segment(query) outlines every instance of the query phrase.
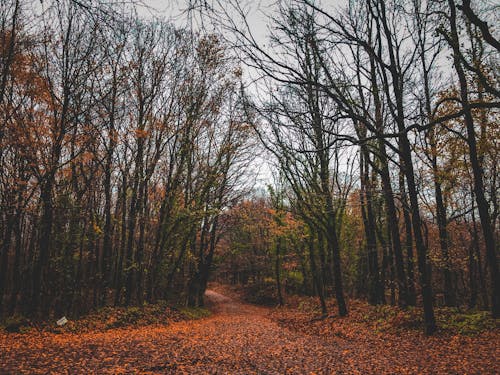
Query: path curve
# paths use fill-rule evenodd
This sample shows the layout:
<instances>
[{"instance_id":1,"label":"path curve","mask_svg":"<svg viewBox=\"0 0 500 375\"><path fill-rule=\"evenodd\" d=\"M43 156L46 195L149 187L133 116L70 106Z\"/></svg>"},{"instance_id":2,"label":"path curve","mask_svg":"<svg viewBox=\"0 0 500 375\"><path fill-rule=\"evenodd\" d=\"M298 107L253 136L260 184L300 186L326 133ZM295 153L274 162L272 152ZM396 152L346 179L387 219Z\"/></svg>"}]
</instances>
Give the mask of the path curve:
<instances>
[{"instance_id":1,"label":"path curve","mask_svg":"<svg viewBox=\"0 0 500 375\"><path fill-rule=\"evenodd\" d=\"M230 374L324 374L339 373L339 357L335 356L332 346L324 342L316 336L310 336L281 327L269 318L270 309L244 303L212 290L206 290L206 303L215 314L205 320L196 322L191 326L194 340L202 352L211 360L203 361L199 373ZM189 373L194 370L198 370L197 366L189 368Z\"/></svg>"}]
</instances>

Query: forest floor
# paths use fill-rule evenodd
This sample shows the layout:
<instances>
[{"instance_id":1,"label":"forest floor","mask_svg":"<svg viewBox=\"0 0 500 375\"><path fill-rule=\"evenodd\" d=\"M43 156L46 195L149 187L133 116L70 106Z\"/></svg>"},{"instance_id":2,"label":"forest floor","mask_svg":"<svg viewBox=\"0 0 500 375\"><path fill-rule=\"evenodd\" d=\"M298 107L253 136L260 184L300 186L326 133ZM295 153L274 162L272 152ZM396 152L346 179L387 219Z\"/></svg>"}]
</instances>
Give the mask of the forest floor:
<instances>
[{"instance_id":1,"label":"forest floor","mask_svg":"<svg viewBox=\"0 0 500 375\"><path fill-rule=\"evenodd\" d=\"M229 292L208 290L206 296L212 315L201 319L143 326L94 330L79 333L36 331L25 333L0 333L0 374L205 374L500 374L500 353L498 328L474 336L441 334L429 338L412 329L402 331L378 330L353 318L341 318L311 319L311 312L303 308L267 308L242 303Z\"/></svg>"}]
</instances>

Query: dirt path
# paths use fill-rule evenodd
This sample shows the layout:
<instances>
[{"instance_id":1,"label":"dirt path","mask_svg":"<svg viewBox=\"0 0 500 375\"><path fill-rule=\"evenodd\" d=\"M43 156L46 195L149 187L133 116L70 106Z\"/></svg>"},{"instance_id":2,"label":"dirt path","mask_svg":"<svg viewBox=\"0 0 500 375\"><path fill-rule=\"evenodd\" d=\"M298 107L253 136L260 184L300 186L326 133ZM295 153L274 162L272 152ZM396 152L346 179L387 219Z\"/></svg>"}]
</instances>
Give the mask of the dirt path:
<instances>
[{"instance_id":1,"label":"dirt path","mask_svg":"<svg viewBox=\"0 0 500 375\"><path fill-rule=\"evenodd\" d=\"M0 337L0 374L11 373L101 374L105 373L198 374L289 374L332 373L342 365L335 354L340 348L333 348L316 337L312 337L282 328L268 318L269 309L243 304L214 291L207 291L208 304L215 314L205 319L175 323L167 326L151 326L82 334L48 334L8 335Z\"/></svg>"},{"instance_id":2,"label":"dirt path","mask_svg":"<svg viewBox=\"0 0 500 375\"><path fill-rule=\"evenodd\" d=\"M184 321L170 324L118 329L80 334L60 334L48 333L10 334L0 333L0 374L263 374L500 374L497 358L500 351L496 334L487 334L477 338L455 337L438 337L428 338L411 331L402 336L398 334L377 334L368 328L348 320L300 324L281 319L287 314L282 311L271 319L272 309L244 304L223 294L231 294L223 290L209 290L206 294L207 305L214 312L211 317L193 321ZM331 329L335 323L335 332L315 329L315 324Z\"/></svg>"}]
</instances>

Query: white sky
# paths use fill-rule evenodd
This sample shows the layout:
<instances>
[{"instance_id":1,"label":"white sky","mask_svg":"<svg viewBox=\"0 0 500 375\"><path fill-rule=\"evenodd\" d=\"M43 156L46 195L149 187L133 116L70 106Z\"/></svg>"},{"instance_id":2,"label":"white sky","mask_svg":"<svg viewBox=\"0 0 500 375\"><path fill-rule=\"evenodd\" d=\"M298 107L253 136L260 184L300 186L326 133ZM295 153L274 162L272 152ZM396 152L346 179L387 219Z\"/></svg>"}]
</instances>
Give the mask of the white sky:
<instances>
[{"instance_id":1,"label":"white sky","mask_svg":"<svg viewBox=\"0 0 500 375\"><path fill-rule=\"evenodd\" d=\"M268 18L269 14L275 9L276 0L237 0L245 11L248 11L247 16L247 21L252 35L259 44L266 44L269 33ZM181 27L188 26L187 16L185 12L188 6L189 0L142 0L144 7L139 7L138 11L141 16L148 17L155 15L162 16L173 21L173 23ZM271 164L271 158L263 149L255 151L255 157L251 167L251 173L255 178L255 188L262 188L269 184L273 184L273 171L274 167ZM335 8L346 4L346 0L325 0L324 5L328 8ZM244 75L248 80L252 80L254 74L248 70ZM218 1L223 5L225 0L199 0L205 1L209 4ZM203 25L208 28L207 24Z\"/></svg>"},{"instance_id":2,"label":"white sky","mask_svg":"<svg viewBox=\"0 0 500 375\"><path fill-rule=\"evenodd\" d=\"M138 13L144 17L150 17L154 15L159 15L171 20L177 25L182 27L187 25L187 18L184 12L187 7L188 0L142 0L146 7L138 7ZM266 17L265 12L269 12L271 5L275 0L267 0L255 1L243 0L242 3L249 3L248 7L244 7L249 10L248 17L248 22L256 39L261 43L265 43L267 34ZM263 150L255 149L255 158L252 164L250 173L255 179L255 188L260 189L271 183L273 179L271 170L272 168L268 161L269 157L262 156Z\"/></svg>"},{"instance_id":3,"label":"white sky","mask_svg":"<svg viewBox=\"0 0 500 375\"><path fill-rule=\"evenodd\" d=\"M176 24L183 26L187 24L187 19L185 12L188 6L189 0L141 0L145 7L138 7L139 14L145 17L151 16L153 14L157 14L171 20ZM247 0L240 0L239 2L244 5L244 9L249 11L248 14L248 21L257 40L264 42L267 33L266 20L266 16L264 12L268 13L270 9L272 9L275 0L261 0L257 1ZM199 0L210 3L214 0ZM226 0L220 0L221 4Z\"/></svg>"}]
</instances>

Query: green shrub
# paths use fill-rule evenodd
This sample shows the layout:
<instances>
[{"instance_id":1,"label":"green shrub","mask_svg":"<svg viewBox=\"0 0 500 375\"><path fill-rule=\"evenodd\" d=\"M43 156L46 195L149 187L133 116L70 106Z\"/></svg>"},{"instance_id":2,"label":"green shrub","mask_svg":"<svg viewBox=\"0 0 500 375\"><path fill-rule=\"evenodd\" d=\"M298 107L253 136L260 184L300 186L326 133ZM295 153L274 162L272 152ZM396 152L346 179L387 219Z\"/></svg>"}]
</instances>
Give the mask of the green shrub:
<instances>
[{"instance_id":1,"label":"green shrub","mask_svg":"<svg viewBox=\"0 0 500 375\"><path fill-rule=\"evenodd\" d=\"M492 318L490 313L486 311L479 311L473 310L466 312L460 312L455 309L441 309L437 315L437 321L439 326L446 330L465 335L474 335L484 331L496 328L497 322Z\"/></svg>"},{"instance_id":2,"label":"green shrub","mask_svg":"<svg viewBox=\"0 0 500 375\"><path fill-rule=\"evenodd\" d=\"M204 308L200 307L181 307L183 308L179 308L179 310L186 318L191 320L195 320L207 317L211 315L210 311Z\"/></svg>"},{"instance_id":3,"label":"green shrub","mask_svg":"<svg viewBox=\"0 0 500 375\"><path fill-rule=\"evenodd\" d=\"M284 277L286 289L288 293L297 293L301 292L303 288L304 278L302 273L298 271L288 271L285 275L285 277Z\"/></svg>"},{"instance_id":4,"label":"green shrub","mask_svg":"<svg viewBox=\"0 0 500 375\"><path fill-rule=\"evenodd\" d=\"M21 315L14 315L6 318L2 324L2 327L3 325L5 331L12 333L23 333L28 332L31 328L31 324L29 320L23 316Z\"/></svg>"},{"instance_id":5,"label":"green shrub","mask_svg":"<svg viewBox=\"0 0 500 375\"><path fill-rule=\"evenodd\" d=\"M108 328L116 328L123 327L129 325L135 324L145 315L141 308L137 307L130 307L125 310L117 312L116 319L110 321L107 325Z\"/></svg>"},{"instance_id":6,"label":"green shrub","mask_svg":"<svg viewBox=\"0 0 500 375\"><path fill-rule=\"evenodd\" d=\"M269 306L275 306L278 302L277 296L276 285L275 280L271 278L266 278L260 283L254 283L246 285L243 290L243 297L244 301L253 304Z\"/></svg>"}]
</instances>

